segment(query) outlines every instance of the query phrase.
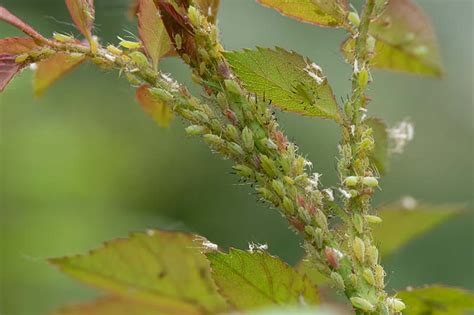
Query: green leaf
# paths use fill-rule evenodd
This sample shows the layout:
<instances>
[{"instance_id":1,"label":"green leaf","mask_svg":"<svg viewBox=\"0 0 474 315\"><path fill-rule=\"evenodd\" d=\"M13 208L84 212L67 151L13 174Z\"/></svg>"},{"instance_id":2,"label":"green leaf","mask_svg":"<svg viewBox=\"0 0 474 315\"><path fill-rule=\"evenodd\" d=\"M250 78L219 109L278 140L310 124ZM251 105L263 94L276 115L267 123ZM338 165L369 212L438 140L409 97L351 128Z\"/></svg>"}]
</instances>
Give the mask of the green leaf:
<instances>
[{"instance_id":1,"label":"green leaf","mask_svg":"<svg viewBox=\"0 0 474 315\"><path fill-rule=\"evenodd\" d=\"M375 52L370 64L375 68L385 69L425 75L438 76L442 75L442 65L435 33L429 19L419 7L409 0L390 0L387 6L381 15L372 22L368 33L376 39ZM352 61L354 54L354 39L347 39L342 46L342 50L348 60Z\"/></svg>"},{"instance_id":2,"label":"green leaf","mask_svg":"<svg viewBox=\"0 0 474 315\"><path fill-rule=\"evenodd\" d=\"M471 314L474 310L474 293L462 289L442 286L430 286L423 288L418 288L400 292L396 295L406 304L406 308L403 312L404 315L417 315L421 314L440 315L458 315Z\"/></svg>"},{"instance_id":3,"label":"green leaf","mask_svg":"<svg viewBox=\"0 0 474 315\"><path fill-rule=\"evenodd\" d=\"M169 52L172 48L171 42L168 36L168 34L159 16L159 12L153 0L139 0L139 5L137 14L138 20L138 32L148 55L151 59L154 67L157 68L160 58Z\"/></svg>"},{"instance_id":4,"label":"green leaf","mask_svg":"<svg viewBox=\"0 0 474 315\"><path fill-rule=\"evenodd\" d=\"M159 98L151 93L149 90L150 87L147 85L142 85L137 89L136 93L136 97L145 112L151 116L161 127L168 127L173 117L173 113L171 108L164 102Z\"/></svg>"},{"instance_id":5,"label":"green leaf","mask_svg":"<svg viewBox=\"0 0 474 315\"><path fill-rule=\"evenodd\" d=\"M85 56L79 54L77 55L61 53L56 53L50 57L37 63L37 68L35 72L33 83L33 87L35 95L39 96L43 95L46 90L56 81L79 65L85 60Z\"/></svg>"},{"instance_id":6,"label":"green leaf","mask_svg":"<svg viewBox=\"0 0 474 315\"><path fill-rule=\"evenodd\" d=\"M68 306L62 308L56 312L51 315L182 315L181 313L170 311L162 311L158 306L114 296L110 296L108 297L104 297L92 302Z\"/></svg>"},{"instance_id":7,"label":"green leaf","mask_svg":"<svg viewBox=\"0 0 474 315\"><path fill-rule=\"evenodd\" d=\"M228 300L233 305L238 309L249 309L278 304L300 304L302 300L307 304L319 304L318 290L310 282L307 278L299 274L295 270L279 259L265 252L259 251L251 252L234 249L231 249L229 253L213 252L208 253L207 256L211 263L212 275L221 292Z\"/></svg>"},{"instance_id":8,"label":"green leaf","mask_svg":"<svg viewBox=\"0 0 474 315\"><path fill-rule=\"evenodd\" d=\"M375 146L370 157L371 162L374 164L380 174L385 174L388 168L389 162L388 139L387 127L383 120L378 118L370 117L365 122L373 131L373 137L375 142Z\"/></svg>"},{"instance_id":9,"label":"green leaf","mask_svg":"<svg viewBox=\"0 0 474 315\"><path fill-rule=\"evenodd\" d=\"M83 255L52 259L51 262L64 272L87 284L91 285L108 292L126 298L150 303L159 307L163 311L174 312L178 314L201 314L205 312L217 312L226 309L225 301L218 293L210 274L209 263L202 252L206 250L206 240L198 236L184 233L150 230L146 233L133 233L129 238L116 240L107 243L103 247Z\"/></svg>"},{"instance_id":10,"label":"green leaf","mask_svg":"<svg viewBox=\"0 0 474 315\"><path fill-rule=\"evenodd\" d=\"M329 278L317 270L313 263L311 261L312 258L309 256L305 256L299 261L295 267L295 268L300 274L305 276L312 282L314 286L316 286L320 287L329 283Z\"/></svg>"},{"instance_id":11,"label":"green leaf","mask_svg":"<svg viewBox=\"0 0 474 315\"><path fill-rule=\"evenodd\" d=\"M382 222L373 226L373 231L376 242L380 244L379 249L381 255L386 256L392 253L413 239L460 213L464 208L454 205L444 205L438 206L420 205L410 209L405 208L400 204L385 207L379 210L378 214L383 220Z\"/></svg>"},{"instance_id":12,"label":"green leaf","mask_svg":"<svg viewBox=\"0 0 474 315\"><path fill-rule=\"evenodd\" d=\"M282 14L300 21L326 27L341 27L345 25L345 19L348 12L348 0L257 0L260 4L276 10Z\"/></svg>"},{"instance_id":13,"label":"green leaf","mask_svg":"<svg viewBox=\"0 0 474 315\"><path fill-rule=\"evenodd\" d=\"M318 66L295 52L289 52L281 48L272 49L264 48L258 48L254 50L249 50L226 52L225 56L234 71L248 91L271 100L273 104L283 110L300 113L307 116L315 116L340 121L337 105L331 88L321 70Z\"/></svg>"},{"instance_id":14,"label":"green leaf","mask_svg":"<svg viewBox=\"0 0 474 315\"><path fill-rule=\"evenodd\" d=\"M279 307L277 308L266 308L261 310L246 312L243 314L248 315L290 315L288 314L295 315L333 315L341 313L326 307L319 308L309 307Z\"/></svg>"}]
</instances>

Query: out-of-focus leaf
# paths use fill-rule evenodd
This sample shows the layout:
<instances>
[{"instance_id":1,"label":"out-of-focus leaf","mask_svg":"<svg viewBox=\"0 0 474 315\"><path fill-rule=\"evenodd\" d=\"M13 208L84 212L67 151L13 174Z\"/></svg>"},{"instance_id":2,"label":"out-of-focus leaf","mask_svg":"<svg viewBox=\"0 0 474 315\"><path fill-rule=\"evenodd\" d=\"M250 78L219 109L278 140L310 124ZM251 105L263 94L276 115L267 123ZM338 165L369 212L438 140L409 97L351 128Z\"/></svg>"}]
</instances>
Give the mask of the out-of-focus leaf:
<instances>
[{"instance_id":1,"label":"out-of-focus leaf","mask_svg":"<svg viewBox=\"0 0 474 315\"><path fill-rule=\"evenodd\" d=\"M207 256L211 263L212 275L222 294L226 297L228 301L238 309L249 309L278 304L300 304L303 299L306 304L319 304L319 297L317 289L312 285L308 279L299 274L295 270L279 259L264 252L259 251L253 252L231 249L229 253L213 252L208 253Z\"/></svg>"},{"instance_id":2,"label":"out-of-focus leaf","mask_svg":"<svg viewBox=\"0 0 474 315\"><path fill-rule=\"evenodd\" d=\"M52 314L53 315L181 315L183 314L172 311L165 312L155 305L154 305L114 296L109 297L104 297L92 302L75 305L67 306Z\"/></svg>"},{"instance_id":3,"label":"out-of-focus leaf","mask_svg":"<svg viewBox=\"0 0 474 315\"><path fill-rule=\"evenodd\" d=\"M375 68L392 70L424 75L438 76L442 76L442 66L435 34L433 28L429 19L420 8L409 0L390 0L387 6L381 15L371 23L368 33L376 39L375 54L371 60L371 65ZM354 57L354 41L351 37L342 44L342 51L349 61L352 61Z\"/></svg>"},{"instance_id":4,"label":"out-of-focus leaf","mask_svg":"<svg viewBox=\"0 0 474 315\"><path fill-rule=\"evenodd\" d=\"M153 0L139 0L139 6L137 15L138 19L138 32L148 55L151 59L154 67L157 68L160 58L169 52L172 47L171 43L162 21L160 19L158 10Z\"/></svg>"},{"instance_id":5,"label":"out-of-focus leaf","mask_svg":"<svg viewBox=\"0 0 474 315\"><path fill-rule=\"evenodd\" d=\"M137 89L136 93L136 97L145 112L151 116L161 127L168 127L173 117L173 113L171 108L165 103L157 97L151 93L150 93L148 85L142 85Z\"/></svg>"},{"instance_id":6,"label":"out-of-focus leaf","mask_svg":"<svg viewBox=\"0 0 474 315\"><path fill-rule=\"evenodd\" d=\"M12 25L31 37L32 38L40 42L50 42L30 26L21 20L6 9L4 7L0 6L0 20L2 20Z\"/></svg>"},{"instance_id":7,"label":"out-of-focus leaf","mask_svg":"<svg viewBox=\"0 0 474 315\"><path fill-rule=\"evenodd\" d=\"M332 315L341 314L341 313L327 307L318 308L310 307L279 307L277 308L266 308L261 310L251 311L244 313L246 315L304 315Z\"/></svg>"},{"instance_id":8,"label":"out-of-focus leaf","mask_svg":"<svg viewBox=\"0 0 474 315\"><path fill-rule=\"evenodd\" d=\"M308 116L315 116L340 121L337 105L331 88L320 67L295 52L289 52L281 48L272 49L264 48L258 48L254 50L233 51L225 53L226 59L247 90L272 101L272 104L284 110L298 113Z\"/></svg>"},{"instance_id":9,"label":"out-of-focus leaf","mask_svg":"<svg viewBox=\"0 0 474 315\"><path fill-rule=\"evenodd\" d=\"M300 21L327 27L341 27L345 25L345 21L348 10L348 0L257 0L260 4L276 10L282 14Z\"/></svg>"},{"instance_id":10,"label":"out-of-focus leaf","mask_svg":"<svg viewBox=\"0 0 474 315\"><path fill-rule=\"evenodd\" d=\"M378 118L370 117L365 122L373 131L373 137L375 142L375 146L370 158L372 162L376 167L378 171L382 174L386 173L389 163L388 138L387 127L383 120Z\"/></svg>"},{"instance_id":11,"label":"out-of-focus leaf","mask_svg":"<svg viewBox=\"0 0 474 315\"><path fill-rule=\"evenodd\" d=\"M216 22L217 15L220 3L220 0L196 0L195 3L198 7L198 8L203 15L206 16L209 22L214 23Z\"/></svg>"},{"instance_id":12,"label":"out-of-focus leaf","mask_svg":"<svg viewBox=\"0 0 474 315\"><path fill-rule=\"evenodd\" d=\"M13 37L8 38L0 39L0 54L6 54L17 55L30 52L38 47L38 46L33 39L29 38Z\"/></svg>"},{"instance_id":13,"label":"out-of-focus leaf","mask_svg":"<svg viewBox=\"0 0 474 315\"><path fill-rule=\"evenodd\" d=\"M322 285L327 284L329 279L321 273L313 266L311 262L311 258L305 257L302 258L295 267L299 274L306 276L313 284L313 285L318 286L318 287Z\"/></svg>"},{"instance_id":14,"label":"out-of-focus leaf","mask_svg":"<svg viewBox=\"0 0 474 315\"><path fill-rule=\"evenodd\" d=\"M417 288L399 292L397 295L406 304L406 308L403 312L404 315L417 315L421 314L440 315L463 315L472 314L474 311L474 293L462 289L442 286L429 286L424 288Z\"/></svg>"},{"instance_id":15,"label":"out-of-focus leaf","mask_svg":"<svg viewBox=\"0 0 474 315\"><path fill-rule=\"evenodd\" d=\"M461 212L464 208L454 205L443 205L437 206L421 205L411 209L404 208L402 205L398 205L387 206L379 210L378 214L383 220L382 222L373 226L374 237L379 246L379 251L382 256L386 256L394 252L411 240L453 217Z\"/></svg>"},{"instance_id":16,"label":"out-of-focus leaf","mask_svg":"<svg viewBox=\"0 0 474 315\"><path fill-rule=\"evenodd\" d=\"M20 72L23 66L22 64L16 62L15 59L16 59L15 55L5 54L0 54L0 92L2 92L5 88L7 84L11 81L16 74Z\"/></svg>"},{"instance_id":17,"label":"out-of-focus leaf","mask_svg":"<svg viewBox=\"0 0 474 315\"><path fill-rule=\"evenodd\" d=\"M218 294L210 273L209 263L202 252L206 249L206 240L198 236L184 233L151 230L146 233L133 233L129 238L116 240L106 243L104 247L92 251L84 255L53 259L50 261L64 272L86 283L111 293L127 298L146 302L158 306L164 313L169 312L173 314L198 314L218 312L226 308L225 300Z\"/></svg>"},{"instance_id":18,"label":"out-of-focus leaf","mask_svg":"<svg viewBox=\"0 0 474 315\"><path fill-rule=\"evenodd\" d=\"M56 81L79 65L85 60L84 56L80 54L76 55L61 53L57 53L48 58L41 61L37 63L37 67L34 78L33 85L34 92L36 96L40 96Z\"/></svg>"},{"instance_id":19,"label":"out-of-focus leaf","mask_svg":"<svg viewBox=\"0 0 474 315\"><path fill-rule=\"evenodd\" d=\"M95 14L94 4L94 0L65 0L68 9L72 19L78 30L91 42L92 38L92 30L94 22Z\"/></svg>"}]
</instances>

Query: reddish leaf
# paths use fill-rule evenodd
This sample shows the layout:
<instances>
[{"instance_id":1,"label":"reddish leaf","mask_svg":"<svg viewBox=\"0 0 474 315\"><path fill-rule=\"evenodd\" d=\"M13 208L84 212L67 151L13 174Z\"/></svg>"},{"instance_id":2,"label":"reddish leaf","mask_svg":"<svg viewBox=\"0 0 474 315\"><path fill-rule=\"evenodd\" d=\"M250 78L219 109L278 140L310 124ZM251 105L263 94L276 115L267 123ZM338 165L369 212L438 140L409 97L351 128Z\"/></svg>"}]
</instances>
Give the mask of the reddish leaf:
<instances>
[{"instance_id":1,"label":"reddish leaf","mask_svg":"<svg viewBox=\"0 0 474 315\"><path fill-rule=\"evenodd\" d=\"M189 55L192 58L196 56L196 49L194 41L194 31L193 27L185 17L178 12L176 10L173 5L162 0L158 0L157 2L161 17L170 38L173 44L180 55L185 54ZM180 48L176 41L176 39L178 34L181 38L181 43Z\"/></svg>"},{"instance_id":2,"label":"reddish leaf","mask_svg":"<svg viewBox=\"0 0 474 315\"><path fill-rule=\"evenodd\" d=\"M138 28L139 34L148 55L151 59L154 67L156 68L159 62L160 58L166 54L172 49L170 40L163 24L159 16L159 12L153 0L139 0L139 6L137 15L138 17Z\"/></svg>"},{"instance_id":3,"label":"reddish leaf","mask_svg":"<svg viewBox=\"0 0 474 315\"><path fill-rule=\"evenodd\" d=\"M150 93L148 85L142 85L137 89L136 93L136 97L145 112L151 116L161 127L167 127L169 124L173 116L173 112L169 106L157 97Z\"/></svg>"},{"instance_id":4,"label":"reddish leaf","mask_svg":"<svg viewBox=\"0 0 474 315\"><path fill-rule=\"evenodd\" d=\"M9 38L0 39L0 54L8 54L17 55L29 52L40 46L38 46L34 40L30 38L11 37Z\"/></svg>"},{"instance_id":5,"label":"reddish leaf","mask_svg":"<svg viewBox=\"0 0 474 315\"><path fill-rule=\"evenodd\" d=\"M2 92L6 86L12 79L17 73L19 73L23 66L22 64L15 62L15 57L14 55L6 54L0 54L0 92Z\"/></svg>"},{"instance_id":6,"label":"reddish leaf","mask_svg":"<svg viewBox=\"0 0 474 315\"><path fill-rule=\"evenodd\" d=\"M68 54L58 53L38 63L38 67L35 73L33 84L34 88L34 92L36 96L41 96L46 90L49 87L55 82L67 73L71 71L85 60L85 56L81 55L76 56Z\"/></svg>"},{"instance_id":7,"label":"reddish leaf","mask_svg":"<svg viewBox=\"0 0 474 315\"><path fill-rule=\"evenodd\" d=\"M90 42L92 37L91 33L92 31L94 20L95 11L94 8L94 0L65 0L66 4L71 16L73 21L78 29Z\"/></svg>"},{"instance_id":8,"label":"reddish leaf","mask_svg":"<svg viewBox=\"0 0 474 315\"><path fill-rule=\"evenodd\" d=\"M14 26L28 35L34 39L41 42L50 42L30 26L22 21L6 9L5 8L0 6L0 20L2 20Z\"/></svg>"}]
</instances>

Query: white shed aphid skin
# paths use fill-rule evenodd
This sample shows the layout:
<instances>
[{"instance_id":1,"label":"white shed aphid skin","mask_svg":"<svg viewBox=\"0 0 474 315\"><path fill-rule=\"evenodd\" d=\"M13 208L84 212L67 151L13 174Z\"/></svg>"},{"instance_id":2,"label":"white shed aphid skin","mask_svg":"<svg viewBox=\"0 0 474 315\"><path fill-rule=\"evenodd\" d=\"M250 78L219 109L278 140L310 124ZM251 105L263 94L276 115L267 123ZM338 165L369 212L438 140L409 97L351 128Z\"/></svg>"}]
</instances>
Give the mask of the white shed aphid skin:
<instances>
[{"instance_id":1,"label":"white shed aphid skin","mask_svg":"<svg viewBox=\"0 0 474 315\"><path fill-rule=\"evenodd\" d=\"M201 236L196 236L193 240L202 246L194 247L200 249L202 253L205 253L214 251L218 251L218 245L211 242L205 238Z\"/></svg>"},{"instance_id":2,"label":"white shed aphid skin","mask_svg":"<svg viewBox=\"0 0 474 315\"><path fill-rule=\"evenodd\" d=\"M323 191L327 196L330 201L334 201L335 200L334 197L333 190L329 188L325 189Z\"/></svg>"},{"instance_id":3,"label":"white shed aphid skin","mask_svg":"<svg viewBox=\"0 0 474 315\"><path fill-rule=\"evenodd\" d=\"M29 65L29 69L32 71L36 71L38 67L37 63L32 63Z\"/></svg>"},{"instance_id":4,"label":"white shed aphid skin","mask_svg":"<svg viewBox=\"0 0 474 315\"><path fill-rule=\"evenodd\" d=\"M389 150L393 153L403 153L404 148L409 142L413 140L414 136L414 127L412 123L406 120L404 120L394 127L387 130L388 132L389 138L392 142L392 146Z\"/></svg>"},{"instance_id":5,"label":"white shed aphid skin","mask_svg":"<svg viewBox=\"0 0 474 315\"><path fill-rule=\"evenodd\" d=\"M350 193L345 190L341 188L338 188L338 189L343 196L347 199L349 199L353 196Z\"/></svg>"},{"instance_id":6,"label":"white shed aphid skin","mask_svg":"<svg viewBox=\"0 0 474 315\"><path fill-rule=\"evenodd\" d=\"M254 253L256 251L263 252L268 250L268 245L266 243L264 244L249 242L248 245L249 249L247 250L251 253Z\"/></svg>"},{"instance_id":7,"label":"white shed aphid skin","mask_svg":"<svg viewBox=\"0 0 474 315\"><path fill-rule=\"evenodd\" d=\"M314 172L310 178L309 177L309 182L312 189L316 190L318 189L319 179L322 175L322 174L315 172L315 174Z\"/></svg>"}]
</instances>

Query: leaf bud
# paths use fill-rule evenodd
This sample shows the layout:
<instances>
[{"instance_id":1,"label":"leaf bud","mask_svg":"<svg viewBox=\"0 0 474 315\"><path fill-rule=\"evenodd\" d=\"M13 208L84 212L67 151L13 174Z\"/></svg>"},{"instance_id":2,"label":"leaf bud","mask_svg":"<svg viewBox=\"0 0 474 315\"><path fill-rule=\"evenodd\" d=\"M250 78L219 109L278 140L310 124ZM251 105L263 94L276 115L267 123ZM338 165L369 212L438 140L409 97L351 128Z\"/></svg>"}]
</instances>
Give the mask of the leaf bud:
<instances>
[{"instance_id":1,"label":"leaf bud","mask_svg":"<svg viewBox=\"0 0 474 315\"><path fill-rule=\"evenodd\" d=\"M374 284L375 286L375 280L373 272L368 268L365 268L362 275L367 282L368 283L373 286Z\"/></svg>"},{"instance_id":2,"label":"leaf bud","mask_svg":"<svg viewBox=\"0 0 474 315\"><path fill-rule=\"evenodd\" d=\"M406 305L399 299L394 297L391 297L387 298L387 303L391 309L392 309L397 313L401 312L402 311L406 308Z\"/></svg>"},{"instance_id":3,"label":"leaf bud","mask_svg":"<svg viewBox=\"0 0 474 315\"><path fill-rule=\"evenodd\" d=\"M237 95L241 95L242 93L242 91L239 85L233 80L226 79L225 81L224 79L225 88L231 93Z\"/></svg>"},{"instance_id":4,"label":"leaf bud","mask_svg":"<svg viewBox=\"0 0 474 315\"><path fill-rule=\"evenodd\" d=\"M344 183L345 185L350 187L355 186L356 186L359 181L359 178L356 176L349 176L344 179Z\"/></svg>"},{"instance_id":5,"label":"leaf bud","mask_svg":"<svg viewBox=\"0 0 474 315\"><path fill-rule=\"evenodd\" d=\"M365 259L365 245L363 241L358 237L356 237L353 242L352 245L352 250L354 255L357 259L359 262L363 263Z\"/></svg>"},{"instance_id":6,"label":"leaf bud","mask_svg":"<svg viewBox=\"0 0 474 315\"><path fill-rule=\"evenodd\" d=\"M351 11L348 15L348 19L354 26L358 27L360 23L360 18L357 12Z\"/></svg>"},{"instance_id":7,"label":"leaf bud","mask_svg":"<svg viewBox=\"0 0 474 315\"><path fill-rule=\"evenodd\" d=\"M239 135L237 128L233 125L232 124L228 124L227 123L225 132L227 137L236 142L238 142L239 138L240 138Z\"/></svg>"},{"instance_id":8,"label":"leaf bud","mask_svg":"<svg viewBox=\"0 0 474 315\"><path fill-rule=\"evenodd\" d=\"M284 198L286 194L284 185L280 180L274 179L272 182L272 187L279 197Z\"/></svg>"},{"instance_id":9,"label":"leaf bud","mask_svg":"<svg viewBox=\"0 0 474 315\"><path fill-rule=\"evenodd\" d=\"M289 215L293 215L295 211L293 203L288 197L285 197L284 196L282 205L285 212Z\"/></svg>"},{"instance_id":10,"label":"leaf bud","mask_svg":"<svg viewBox=\"0 0 474 315\"><path fill-rule=\"evenodd\" d=\"M367 300L363 298L359 297L351 297L350 300L353 306L365 312L371 312L375 311L375 306Z\"/></svg>"},{"instance_id":11,"label":"leaf bud","mask_svg":"<svg viewBox=\"0 0 474 315\"><path fill-rule=\"evenodd\" d=\"M243 130L242 133L242 140L244 147L247 151L252 152L254 148L253 132L246 126Z\"/></svg>"},{"instance_id":12,"label":"leaf bud","mask_svg":"<svg viewBox=\"0 0 474 315\"><path fill-rule=\"evenodd\" d=\"M345 287L344 281L342 277L339 273L335 272L331 272L330 276L333 282L334 287L342 291L344 291Z\"/></svg>"},{"instance_id":13,"label":"leaf bud","mask_svg":"<svg viewBox=\"0 0 474 315\"><path fill-rule=\"evenodd\" d=\"M186 128L185 130L187 134L192 136L195 135L200 135L204 134L209 131L208 130L206 127L199 125L191 125L187 127Z\"/></svg>"},{"instance_id":14,"label":"leaf bud","mask_svg":"<svg viewBox=\"0 0 474 315\"><path fill-rule=\"evenodd\" d=\"M373 177L365 177L362 179L362 183L366 186L371 187L376 187L378 186L378 182L377 178Z\"/></svg>"},{"instance_id":15,"label":"leaf bud","mask_svg":"<svg viewBox=\"0 0 474 315\"><path fill-rule=\"evenodd\" d=\"M364 215L364 216L368 223L374 224L378 224L382 222L383 220L379 216L373 215Z\"/></svg>"}]
</instances>

